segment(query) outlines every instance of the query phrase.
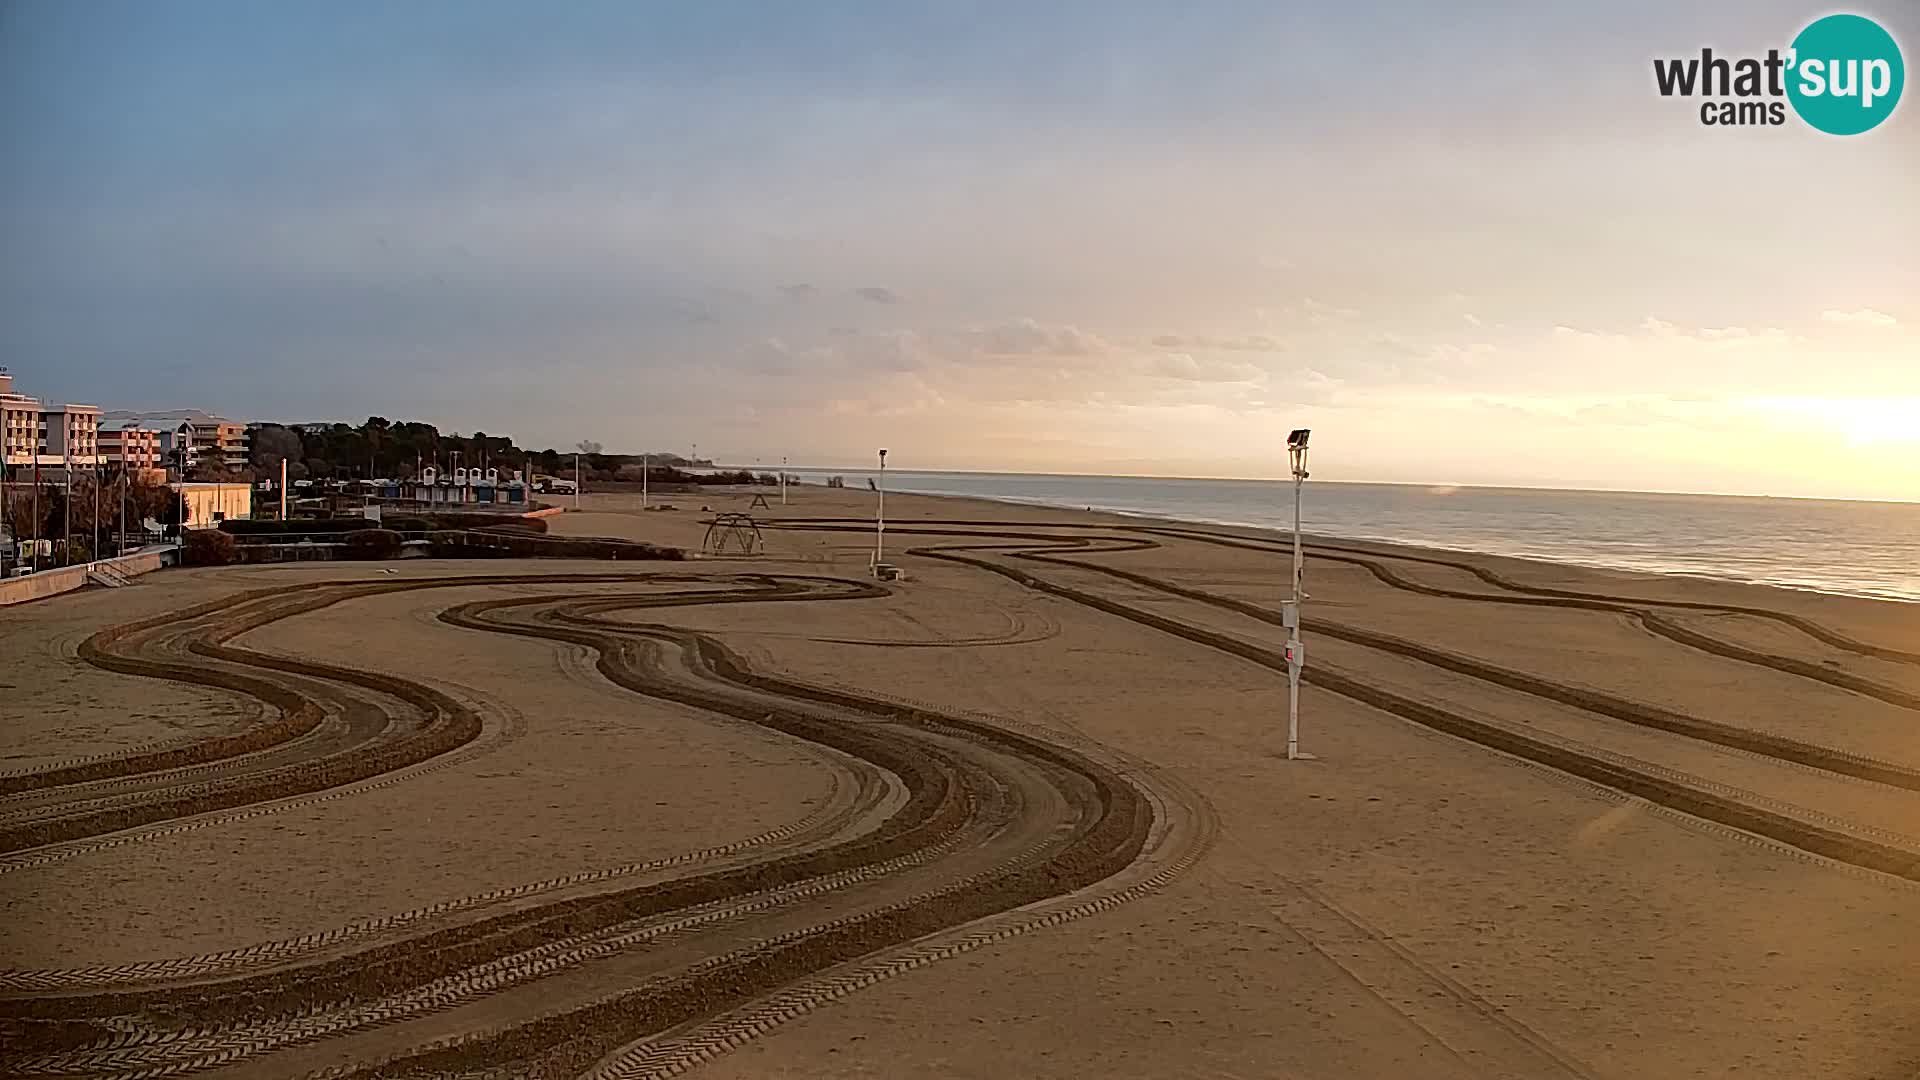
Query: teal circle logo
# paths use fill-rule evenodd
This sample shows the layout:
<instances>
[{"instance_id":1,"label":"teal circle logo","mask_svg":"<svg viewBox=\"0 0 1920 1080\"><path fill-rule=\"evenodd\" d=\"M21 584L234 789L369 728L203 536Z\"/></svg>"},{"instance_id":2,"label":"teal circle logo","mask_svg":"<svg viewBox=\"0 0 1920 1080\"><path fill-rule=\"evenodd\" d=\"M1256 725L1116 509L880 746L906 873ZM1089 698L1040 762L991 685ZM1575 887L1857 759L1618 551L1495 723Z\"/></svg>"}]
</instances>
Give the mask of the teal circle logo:
<instances>
[{"instance_id":1,"label":"teal circle logo","mask_svg":"<svg viewBox=\"0 0 1920 1080\"><path fill-rule=\"evenodd\" d=\"M1904 64L1897 43L1887 31L1871 19L1851 14L1834 14L1810 23L1793 40L1790 54L1787 93L1794 110L1812 127L1832 135L1857 135L1878 126L1891 114L1900 99L1904 84Z\"/></svg>"}]
</instances>

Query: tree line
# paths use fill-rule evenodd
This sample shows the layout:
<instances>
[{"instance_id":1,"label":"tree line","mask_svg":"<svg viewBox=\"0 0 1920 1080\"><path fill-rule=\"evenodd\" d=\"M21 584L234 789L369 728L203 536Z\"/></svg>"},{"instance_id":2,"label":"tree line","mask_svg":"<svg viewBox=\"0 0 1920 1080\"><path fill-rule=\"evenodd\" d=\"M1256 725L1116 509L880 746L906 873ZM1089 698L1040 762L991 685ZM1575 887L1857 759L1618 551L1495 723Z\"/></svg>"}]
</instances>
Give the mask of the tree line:
<instances>
[{"instance_id":1,"label":"tree line","mask_svg":"<svg viewBox=\"0 0 1920 1080\"><path fill-rule=\"evenodd\" d=\"M114 553L123 526L130 537L141 535L146 519L170 526L179 523L178 503L170 487L145 475L111 470L84 473L76 469L70 490L43 479L37 486L16 472L5 484L5 497L1 506L12 541L23 542L38 539L51 542L51 557L40 560L42 566L67 565ZM10 563L15 553L9 549L3 561Z\"/></svg>"},{"instance_id":2,"label":"tree line","mask_svg":"<svg viewBox=\"0 0 1920 1080\"><path fill-rule=\"evenodd\" d=\"M288 480L375 479L411 480L426 466L437 466L443 474L456 466L509 469L572 476L575 452L553 449L535 450L518 447L511 437L490 435L477 431L469 435L440 432L435 425L374 416L358 426L338 422L324 427L265 424L254 427L248 468L231 468L214 455L204 455L188 473L192 480L278 479L282 461L286 462ZM623 465L640 461L639 455L607 455L593 443L591 452L582 455L582 465L592 478L609 477ZM696 464L674 453L648 455L655 465L682 466Z\"/></svg>"}]
</instances>

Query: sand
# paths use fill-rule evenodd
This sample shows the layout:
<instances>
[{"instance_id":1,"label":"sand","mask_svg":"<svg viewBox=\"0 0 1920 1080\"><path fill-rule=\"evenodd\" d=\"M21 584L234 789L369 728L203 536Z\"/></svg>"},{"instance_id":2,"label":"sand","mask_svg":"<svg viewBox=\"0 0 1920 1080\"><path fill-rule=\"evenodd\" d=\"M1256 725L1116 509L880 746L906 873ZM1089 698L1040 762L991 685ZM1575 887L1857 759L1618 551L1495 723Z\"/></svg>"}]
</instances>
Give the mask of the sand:
<instances>
[{"instance_id":1,"label":"sand","mask_svg":"<svg viewBox=\"0 0 1920 1080\"><path fill-rule=\"evenodd\" d=\"M1920 851L1919 735L1920 664L1839 646L1762 615L1668 608L1674 602L1779 612L1891 653L1920 653L1920 608L1765 588L1337 542L1309 561L1309 621L1385 635L1567 689L1720 725L1733 746L1660 730L1378 648L1309 633L1309 667L1673 787L1651 797L1499 750L1317 684L1302 691L1303 742L1318 760L1284 761L1285 679L1252 657L1279 649L1282 631L1243 612L1093 569L1107 566L1226 600L1277 608L1288 564L1280 554L1138 531L1137 517L890 495L887 556L909 575L885 597L828 602L713 604L606 612L608 626L666 625L706 634L758 671L1036 734L1151 791L1165 826L1190 830L1131 857L1166 877L1132 894L1086 885L1094 909L891 973L849 994L815 995L744 1032L728 1053L687 1056L704 1077L1914 1076L1920 1064L1920 948L1906 931L1920 914L1920 884L1867 855ZM737 716L638 694L598 671L591 647L451 625L440 615L475 600L556 598L526 610L531 625L583 598L740 589L739 574L864 580L872 533L768 528L764 557L616 567L709 582L547 584L540 574L607 572L609 563L403 561L388 579L514 574L529 581L361 596L250 629L234 645L413 680L464 701L482 720L476 739L387 780L0 857L0 965L14 972L147 964L139 978L88 974L93 989L128 993L250 975L254 961L206 958L269 943L257 971L285 971L535 904L812 850L871 830L882 807L819 832L602 881L547 886L501 902L468 898L739 843L827 814L872 780L854 758L758 724L751 694ZM530 1075L581 1075L604 1053L687 1052L604 1020L569 1058L548 1041L498 1033L647 986L706 957L895 902L1088 820L1077 779L982 756L1030 838L968 841L938 859L812 900L638 945L385 1024L262 1051L211 1075L285 1075L409 1054L439 1038L470 1044L471 1064L523 1061ZM74 654L88 633L241 590L373 578L364 565L163 572L130 589L80 592L0 616L9 769L244 729L271 712L240 694L94 670ZM707 507L746 510L744 493L675 497L679 511L639 514L637 492L587 496L551 530L700 547ZM1048 553L1081 566L962 552L1070 590L1061 596L910 549L1017 542L915 533L915 529L1153 538L1153 550ZM867 519L871 494L798 487L762 519ZM1520 587L1607 596L1606 611L1501 601L1530 596L1425 557L1465 563ZM1645 612L1735 648L1819 665L1819 678L1650 631ZM0 971L0 1025L32 1013L43 988ZM438 905L467 905L311 946L289 942ZM1090 606L1091 599L1179 624L1188 637ZM1371 561L1441 597L1395 587L1343 557ZM1826 766L1779 757L1781 739L1831 755ZM875 721L822 709L850 731ZM436 1057L418 1071L459 1071Z\"/></svg>"}]
</instances>

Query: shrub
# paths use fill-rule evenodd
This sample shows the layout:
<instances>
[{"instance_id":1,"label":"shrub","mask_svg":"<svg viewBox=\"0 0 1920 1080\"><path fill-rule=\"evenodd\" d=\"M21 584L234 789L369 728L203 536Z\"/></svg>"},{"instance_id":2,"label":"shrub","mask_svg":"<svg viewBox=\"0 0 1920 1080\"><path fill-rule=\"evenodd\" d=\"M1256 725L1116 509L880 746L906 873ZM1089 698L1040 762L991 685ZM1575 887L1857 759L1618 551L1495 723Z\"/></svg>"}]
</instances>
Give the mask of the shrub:
<instances>
[{"instance_id":1,"label":"shrub","mask_svg":"<svg viewBox=\"0 0 1920 1080\"><path fill-rule=\"evenodd\" d=\"M358 517L349 518L272 520L227 520L218 527L223 531L235 535L265 535L269 536L298 535L337 535L356 531L379 528L381 523Z\"/></svg>"},{"instance_id":2,"label":"shrub","mask_svg":"<svg viewBox=\"0 0 1920 1080\"><path fill-rule=\"evenodd\" d=\"M70 566L92 561L94 556L89 541L80 537L72 537L67 540L63 553L57 545L54 554L60 565Z\"/></svg>"},{"instance_id":3,"label":"shrub","mask_svg":"<svg viewBox=\"0 0 1920 1080\"><path fill-rule=\"evenodd\" d=\"M486 529L517 529L544 533L547 527L544 520L523 518L516 514L510 514L464 511L450 511L431 514L420 526L421 530Z\"/></svg>"},{"instance_id":4,"label":"shrub","mask_svg":"<svg viewBox=\"0 0 1920 1080\"><path fill-rule=\"evenodd\" d=\"M587 538L576 539L528 535L507 531L444 530L430 534L431 554L437 558L561 558L623 560L681 560L685 555L680 549L611 539Z\"/></svg>"},{"instance_id":5,"label":"shrub","mask_svg":"<svg viewBox=\"0 0 1920 1080\"><path fill-rule=\"evenodd\" d=\"M404 540L399 532L375 528L355 531L349 534L345 543L345 558L364 560L376 560L392 558L400 552Z\"/></svg>"},{"instance_id":6,"label":"shrub","mask_svg":"<svg viewBox=\"0 0 1920 1080\"><path fill-rule=\"evenodd\" d=\"M436 527L436 522L432 518L387 517L379 522L370 522L377 528L398 532L424 532Z\"/></svg>"},{"instance_id":7,"label":"shrub","mask_svg":"<svg viewBox=\"0 0 1920 1080\"><path fill-rule=\"evenodd\" d=\"M185 536L183 558L185 564L195 566L217 566L230 565L237 561L237 544L232 535L219 529L188 529Z\"/></svg>"}]
</instances>

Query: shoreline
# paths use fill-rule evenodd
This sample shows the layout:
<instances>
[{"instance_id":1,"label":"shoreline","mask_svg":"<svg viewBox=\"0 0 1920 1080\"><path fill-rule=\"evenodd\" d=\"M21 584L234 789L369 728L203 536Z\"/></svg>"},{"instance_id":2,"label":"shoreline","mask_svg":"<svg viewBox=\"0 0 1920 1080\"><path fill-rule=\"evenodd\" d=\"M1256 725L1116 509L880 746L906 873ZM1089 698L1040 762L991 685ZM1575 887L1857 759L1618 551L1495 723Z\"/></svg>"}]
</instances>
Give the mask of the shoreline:
<instances>
[{"instance_id":1,"label":"shoreline","mask_svg":"<svg viewBox=\"0 0 1920 1080\"><path fill-rule=\"evenodd\" d=\"M1481 491L1584 495L1608 495L1881 505L1920 505L1920 500L1907 499L1767 494L1763 493L1568 487L1428 481L1328 480L1322 482L1344 486L1425 489L1444 487ZM899 467L888 470L899 475L994 477L1020 476L1053 479L1111 479L1177 482L1181 481L1285 484L1290 477L1218 476L1173 476L1127 473L1016 473L962 469L922 469ZM786 466L789 475L872 474L875 470L865 465L840 466ZM715 465L698 467L709 472L765 471L760 465Z\"/></svg>"},{"instance_id":2,"label":"shoreline","mask_svg":"<svg viewBox=\"0 0 1920 1080\"><path fill-rule=\"evenodd\" d=\"M1487 549L1366 536L1302 532L1303 541L1330 541L1376 545L1411 552L1427 552L1508 560L1544 567L1563 567L1643 577L1657 581L1664 579L1704 584L1761 588L1799 595L1920 606L1920 597L1896 595L1863 589L1852 590L1765 579L1676 570L1658 570L1621 564L1553 557L1536 553L1512 553ZM1173 525L1201 525L1245 531L1290 539L1292 531L1274 526L1195 516L1177 517L1161 513L1097 506L1071 505L1034 499L910 491L892 491L893 496L983 503L992 505L1101 514Z\"/></svg>"}]
</instances>

